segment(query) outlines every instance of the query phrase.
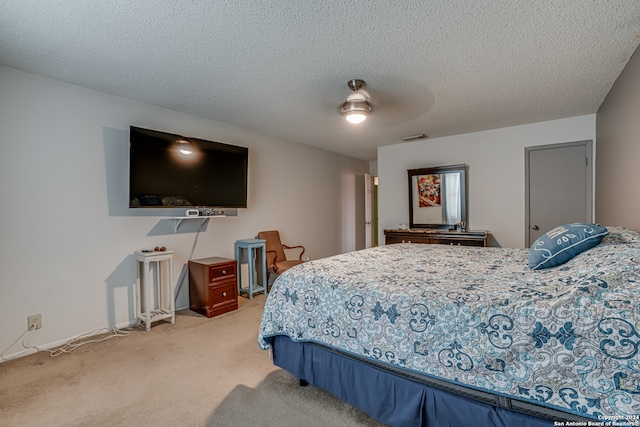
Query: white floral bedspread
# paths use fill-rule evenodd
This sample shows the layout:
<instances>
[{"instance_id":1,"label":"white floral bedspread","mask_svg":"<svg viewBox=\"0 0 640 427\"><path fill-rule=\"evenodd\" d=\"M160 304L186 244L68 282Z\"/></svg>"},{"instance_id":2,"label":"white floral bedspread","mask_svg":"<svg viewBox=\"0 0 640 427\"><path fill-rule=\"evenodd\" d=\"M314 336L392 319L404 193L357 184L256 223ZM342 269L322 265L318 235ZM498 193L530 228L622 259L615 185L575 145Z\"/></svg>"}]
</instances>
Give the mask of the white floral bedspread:
<instances>
[{"instance_id":1,"label":"white floral bedspread","mask_svg":"<svg viewBox=\"0 0 640 427\"><path fill-rule=\"evenodd\" d=\"M270 337L287 334L292 340L321 343L351 353L437 378L526 401L533 400L542 405L601 420L605 417L634 418L640 411L640 233L617 227L609 227L610 233L599 245L556 268L534 271L527 267L528 250L418 244L397 244L348 253L302 264L285 272L277 279L267 300L259 333L259 347L268 350Z\"/></svg>"}]
</instances>

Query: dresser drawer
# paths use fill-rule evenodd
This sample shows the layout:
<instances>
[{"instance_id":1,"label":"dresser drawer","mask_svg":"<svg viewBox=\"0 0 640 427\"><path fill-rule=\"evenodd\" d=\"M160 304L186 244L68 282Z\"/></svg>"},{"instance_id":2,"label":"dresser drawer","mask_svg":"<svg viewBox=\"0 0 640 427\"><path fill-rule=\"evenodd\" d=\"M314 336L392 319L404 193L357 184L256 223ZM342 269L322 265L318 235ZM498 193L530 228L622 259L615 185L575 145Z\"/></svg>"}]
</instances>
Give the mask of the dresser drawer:
<instances>
[{"instance_id":1,"label":"dresser drawer","mask_svg":"<svg viewBox=\"0 0 640 427\"><path fill-rule=\"evenodd\" d=\"M418 243L425 244L432 243L428 235L420 236L422 235L408 234L400 234L396 235L386 235L386 239L385 244L406 243Z\"/></svg>"},{"instance_id":2,"label":"dresser drawer","mask_svg":"<svg viewBox=\"0 0 640 427\"><path fill-rule=\"evenodd\" d=\"M237 265L235 264L228 264L222 265L210 266L209 271L209 281L212 282L224 278L235 277L236 273L236 269Z\"/></svg>"},{"instance_id":3,"label":"dresser drawer","mask_svg":"<svg viewBox=\"0 0 640 427\"><path fill-rule=\"evenodd\" d=\"M385 242L386 244L390 244L405 243L405 241L402 237L396 236L386 236L386 240Z\"/></svg>"},{"instance_id":4,"label":"dresser drawer","mask_svg":"<svg viewBox=\"0 0 640 427\"><path fill-rule=\"evenodd\" d=\"M432 238L434 239L430 239L430 243L435 244L455 245L460 245L461 243L450 239L444 238Z\"/></svg>"},{"instance_id":5,"label":"dresser drawer","mask_svg":"<svg viewBox=\"0 0 640 427\"><path fill-rule=\"evenodd\" d=\"M472 246L483 247L487 246L486 241L482 240L465 240L459 243L459 244L467 246Z\"/></svg>"},{"instance_id":6,"label":"dresser drawer","mask_svg":"<svg viewBox=\"0 0 640 427\"><path fill-rule=\"evenodd\" d=\"M384 230L385 240L385 244L404 243L439 244L469 246L478 246L482 247L487 246L487 241L489 233L485 231L466 231L468 232L430 229L412 229L408 230Z\"/></svg>"}]
</instances>

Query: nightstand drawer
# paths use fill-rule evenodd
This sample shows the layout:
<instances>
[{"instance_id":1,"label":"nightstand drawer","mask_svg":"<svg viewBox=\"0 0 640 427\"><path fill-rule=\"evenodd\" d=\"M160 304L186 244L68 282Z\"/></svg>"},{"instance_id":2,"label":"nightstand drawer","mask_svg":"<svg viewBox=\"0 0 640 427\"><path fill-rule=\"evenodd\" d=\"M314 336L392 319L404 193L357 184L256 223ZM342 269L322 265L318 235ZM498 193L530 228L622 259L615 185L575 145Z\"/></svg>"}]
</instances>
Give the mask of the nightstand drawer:
<instances>
[{"instance_id":1,"label":"nightstand drawer","mask_svg":"<svg viewBox=\"0 0 640 427\"><path fill-rule=\"evenodd\" d=\"M210 282L223 278L231 277L235 277L236 271L236 264L227 264L220 266L210 266L209 273L209 278Z\"/></svg>"},{"instance_id":2,"label":"nightstand drawer","mask_svg":"<svg viewBox=\"0 0 640 427\"><path fill-rule=\"evenodd\" d=\"M236 283L237 282L233 281L223 285L210 286L210 301L212 306L216 306L222 303L229 301L235 302L236 298Z\"/></svg>"}]
</instances>

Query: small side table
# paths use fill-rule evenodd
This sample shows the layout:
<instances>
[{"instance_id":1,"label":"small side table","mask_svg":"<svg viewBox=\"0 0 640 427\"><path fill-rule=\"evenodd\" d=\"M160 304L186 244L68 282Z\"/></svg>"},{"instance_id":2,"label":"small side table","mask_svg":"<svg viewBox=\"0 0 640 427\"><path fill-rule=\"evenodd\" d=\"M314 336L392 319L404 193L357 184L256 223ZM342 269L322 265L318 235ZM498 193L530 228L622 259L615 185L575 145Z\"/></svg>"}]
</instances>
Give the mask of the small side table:
<instances>
[{"instance_id":1,"label":"small side table","mask_svg":"<svg viewBox=\"0 0 640 427\"><path fill-rule=\"evenodd\" d=\"M170 318L171 325L175 323L175 305L173 283L173 265L172 263L173 251L149 252L135 251L136 265L136 275L137 279L136 288L136 314L139 321L144 323L147 331L149 331L152 322ZM157 281L155 279L152 288L150 283L152 279L150 266L152 262L156 264Z\"/></svg>"},{"instance_id":2,"label":"small side table","mask_svg":"<svg viewBox=\"0 0 640 427\"><path fill-rule=\"evenodd\" d=\"M231 259L219 257L211 257L188 261L189 277L189 304L191 310L206 316L209 318L238 309L238 295L237 273L238 265L235 259Z\"/></svg>"},{"instance_id":3,"label":"small side table","mask_svg":"<svg viewBox=\"0 0 640 427\"><path fill-rule=\"evenodd\" d=\"M267 295L266 270L266 240L260 239L244 239L235 242L235 258L238 263L238 294L245 292L250 300L254 294L262 292ZM248 287L243 287L243 283L241 269L243 250L246 250L246 255L248 267Z\"/></svg>"}]
</instances>

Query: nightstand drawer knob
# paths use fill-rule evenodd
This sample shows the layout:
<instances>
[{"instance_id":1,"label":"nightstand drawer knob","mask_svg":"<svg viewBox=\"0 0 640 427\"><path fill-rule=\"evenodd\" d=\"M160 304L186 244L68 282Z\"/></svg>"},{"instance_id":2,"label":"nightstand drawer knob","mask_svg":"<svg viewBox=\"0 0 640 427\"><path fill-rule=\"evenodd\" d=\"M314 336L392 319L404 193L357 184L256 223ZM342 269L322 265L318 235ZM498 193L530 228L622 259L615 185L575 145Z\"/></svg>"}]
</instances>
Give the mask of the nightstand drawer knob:
<instances>
[{"instance_id":1,"label":"nightstand drawer knob","mask_svg":"<svg viewBox=\"0 0 640 427\"><path fill-rule=\"evenodd\" d=\"M226 297L227 295L226 291L225 293L224 291L222 294L222 297Z\"/></svg>"},{"instance_id":2,"label":"nightstand drawer knob","mask_svg":"<svg viewBox=\"0 0 640 427\"><path fill-rule=\"evenodd\" d=\"M227 274L226 273L226 270L222 270L221 273L223 275Z\"/></svg>"}]
</instances>

